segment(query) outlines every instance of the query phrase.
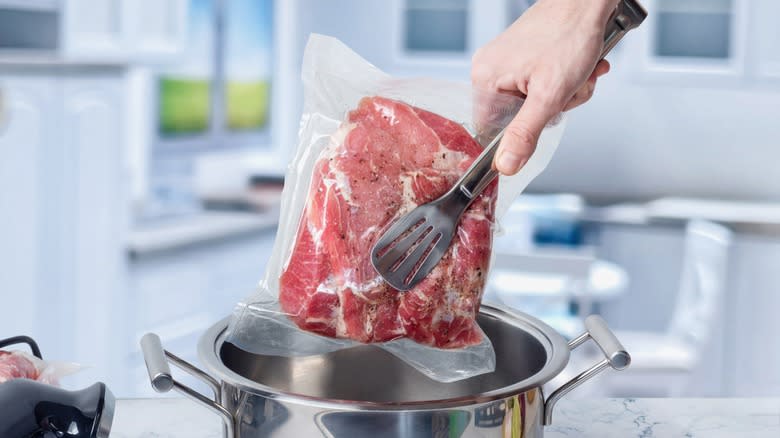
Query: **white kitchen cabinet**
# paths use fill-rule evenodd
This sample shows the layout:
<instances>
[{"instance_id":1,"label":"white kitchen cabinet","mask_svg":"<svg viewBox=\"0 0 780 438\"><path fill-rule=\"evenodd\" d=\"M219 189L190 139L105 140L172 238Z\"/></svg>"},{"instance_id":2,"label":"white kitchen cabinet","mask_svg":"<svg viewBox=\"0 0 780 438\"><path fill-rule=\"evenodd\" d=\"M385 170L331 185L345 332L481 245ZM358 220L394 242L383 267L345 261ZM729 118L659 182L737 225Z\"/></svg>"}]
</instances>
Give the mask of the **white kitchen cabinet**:
<instances>
[{"instance_id":1,"label":"white kitchen cabinet","mask_svg":"<svg viewBox=\"0 0 780 438\"><path fill-rule=\"evenodd\" d=\"M780 16L780 3L776 0L757 0L752 3L754 3L752 16L754 21L752 40L756 42L753 46L754 51L753 55L756 64L755 69L757 74L760 78L780 80L780 28L777 24L777 17Z\"/></svg>"},{"instance_id":2,"label":"white kitchen cabinet","mask_svg":"<svg viewBox=\"0 0 780 438\"><path fill-rule=\"evenodd\" d=\"M60 192L63 212L69 222L66 229L62 229L63 245L72 261L68 261L63 271L71 302L62 304L63 308L70 307L69 320L62 323L74 331L66 341L72 344L69 353L92 366L93 373L84 373L85 384L95 380L108 380L119 362L117 355L119 347L115 341L115 323L123 311L119 297L124 296L125 289L124 238L127 227L128 188L126 171L123 167L123 83L120 76L112 77L88 76L67 76L62 78L63 107L62 146L64 168L63 181L65 189Z\"/></svg>"},{"instance_id":3,"label":"white kitchen cabinet","mask_svg":"<svg viewBox=\"0 0 780 438\"><path fill-rule=\"evenodd\" d=\"M37 329L39 301L38 291L39 285L38 279L43 270L42 255L46 249L38 238L42 225L42 196L41 183L45 176L39 164L46 152L48 143L51 139L47 128L57 125L54 114L46 110L57 103L54 80L47 78L28 78L16 74L0 76L0 89L3 109L0 118L0 247L0 300L4 313L0 321L0 338L21 334L41 333Z\"/></svg>"},{"instance_id":4,"label":"white kitchen cabinet","mask_svg":"<svg viewBox=\"0 0 780 438\"><path fill-rule=\"evenodd\" d=\"M27 37L19 41L37 41L37 35L48 29L41 29L42 19L54 15L55 21L47 27L59 27L58 41L53 45L67 59L73 61L106 62L156 62L170 61L171 57L181 52L185 44L187 28L186 21L189 4L188 0L72 0L27 2L0 0L0 5L11 15L17 11L26 11L20 18L30 23L20 23L17 33L28 33ZM9 47L13 49L34 50L43 47Z\"/></svg>"},{"instance_id":5,"label":"white kitchen cabinet","mask_svg":"<svg viewBox=\"0 0 780 438\"><path fill-rule=\"evenodd\" d=\"M727 328L725 332L728 353L725 358L728 395L740 397L780 396L780 341L778 337L780 330L780 271L777 264L780 259L780 238L763 236L739 235L734 248L731 284L733 292L727 305L732 311L725 323Z\"/></svg>"},{"instance_id":6,"label":"white kitchen cabinet","mask_svg":"<svg viewBox=\"0 0 780 438\"><path fill-rule=\"evenodd\" d=\"M122 69L113 67L90 67L58 64L30 66L0 64L0 86L5 100L0 132L0 241L4 250L0 253L0 300L5 311L0 323L0 337L27 334L38 340L45 357L82 363L91 367L72 380L75 385L83 385L96 380L111 381L117 346L112 334L119 309L116 297L124 296L124 236L126 212L126 173L122 170L123 142L124 75Z\"/></svg>"},{"instance_id":7,"label":"white kitchen cabinet","mask_svg":"<svg viewBox=\"0 0 780 438\"><path fill-rule=\"evenodd\" d=\"M598 226L598 256L617 263L628 272L630 285L625 295L601 306L601 312L612 328L617 330L642 331L662 333L667 331L677 303L683 259L684 241L684 230L682 226L647 225L639 226L610 224ZM729 351L722 334L729 329L721 323L730 310L726 303L733 291L727 286L721 304L721 309L713 324L711 337L702 347L701 358L689 377L678 383L686 386L680 389L680 395L695 397L726 396L726 390L724 383L728 372L724 367L725 352Z\"/></svg>"},{"instance_id":8,"label":"white kitchen cabinet","mask_svg":"<svg viewBox=\"0 0 780 438\"><path fill-rule=\"evenodd\" d=\"M123 321L125 321L120 343L123 351L122 380L113 382L117 391L126 397L153 396L138 342L144 333L153 332L160 336L165 348L189 361L197 362L196 348L199 337L211 325L230 314L236 303L252 292L264 274L266 264L273 244L276 229L270 228L228 238L140 256L131 260L129 267L129 288Z\"/></svg>"},{"instance_id":9,"label":"white kitchen cabinet","mask_svg":"<svg viewBox=\"0 0 780 438\"><path fill-rule=\"evenodd\" d=\"M125 44L123 34L125 27L121 0L69 0L62 3L62 47L67 55L72 56L106 57L119 58L122 54L122 49Z\"/></svg>"},{"instance_id":10,"label":"white kitchen cabinet","mask_svg":"<svg viewBox=\"0 0 780 438\"><path fill-rule=\"evenodd\" d=\"M668 327L676 301L682 264L683 232L682 228L608 225L601 225L588 233L593 245L598 248L598 257L616 263L629 274L629 286L624 295L619 296L616 300L606 302L601 306L611 326L618 330L663 331Z\"/></svg>"},{"instance_id":11,"label":"white kitchen cabinet","mask_svg":"<svg viewBox=\"0 0 780 438\"><path fill-rule=\"evenodd\" d=\"M126 28L126 47L131 58L140 60L169 61L171 56L180 53L187 42L187 17L189 0L124 0L124 8Z\"/></svg>"},{"instance_id":12,"label":"white kitchen cabinet","mask_svg":"<svg viewBox=\"0 0 780 438\"><path fill-rule=\"evenodd\" d=\"M685 394L690 396L775 397L780 395L780 342L776 339L780 330L780 285L780 272L776 263L780 258L780 237L736 231L730 252L726 286L720 312L714 323L712 340L703 352L701 363L692 376ZM668 225L646 225L640 226L603 224L593 229L599 248L599 256L618 263L629 272L631 285L626 296L603 306L601 311L613 327L619 329L663 331L671 316L675 303L683 239L682 228Z\"/></svg>"}]
</instances>

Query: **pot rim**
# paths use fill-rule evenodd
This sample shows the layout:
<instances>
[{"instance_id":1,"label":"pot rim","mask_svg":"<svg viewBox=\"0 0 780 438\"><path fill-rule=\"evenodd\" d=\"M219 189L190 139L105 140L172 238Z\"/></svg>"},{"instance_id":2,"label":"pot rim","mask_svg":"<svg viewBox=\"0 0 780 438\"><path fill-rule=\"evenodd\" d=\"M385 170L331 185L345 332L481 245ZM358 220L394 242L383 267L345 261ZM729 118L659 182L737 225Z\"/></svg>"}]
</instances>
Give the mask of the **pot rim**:
<instances>
[{"instance_id":1,"label":"pot rim","mask_svg":"<svg viewBox=\"0 0 780 438\"><path fill-rule=\"evenodd\" d=\"M481 304L480 313L506 321L522 328L537 339L543 346L547 354L546 364L538 372L514 384L478 394L444 399L425 400L409 402L378 402L331 399L284 391L253 381L233 371L222 363L219 357L219 351L224 343L230 317L226 317L209 328L201 337L198 343L198 356L210 373L222 383L231 385L243 391L261 396L281 402L301 404L329 409L348 410L392 411L411 411L452 408L485 403L500 400L538 388L551 380L565 368L569 361L570 351L567 341L556 331L544 322L527 314L494 304Z\"/></svg>"}]
</instances>

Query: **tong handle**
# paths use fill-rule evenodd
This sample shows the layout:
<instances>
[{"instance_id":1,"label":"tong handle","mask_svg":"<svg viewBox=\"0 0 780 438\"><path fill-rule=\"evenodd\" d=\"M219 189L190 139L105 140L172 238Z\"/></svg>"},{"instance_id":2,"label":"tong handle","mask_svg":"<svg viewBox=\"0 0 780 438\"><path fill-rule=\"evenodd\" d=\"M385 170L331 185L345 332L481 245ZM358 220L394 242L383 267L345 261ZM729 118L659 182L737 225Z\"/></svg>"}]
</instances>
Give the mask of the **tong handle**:
<instances>
[{"instance_id":1,"label":"tong handle","mask_svg":"<svg viewBox=\"0 0 780 438\"><path fill-rule=\"evenodd\" d=\"M622 0L618 5L607 22L606 30L604 38L605 43L600 57L603 59L625 35L629 31L639 26L647 16L647 12L641 4L635 0Z\"/></svg>"}]
</instances>

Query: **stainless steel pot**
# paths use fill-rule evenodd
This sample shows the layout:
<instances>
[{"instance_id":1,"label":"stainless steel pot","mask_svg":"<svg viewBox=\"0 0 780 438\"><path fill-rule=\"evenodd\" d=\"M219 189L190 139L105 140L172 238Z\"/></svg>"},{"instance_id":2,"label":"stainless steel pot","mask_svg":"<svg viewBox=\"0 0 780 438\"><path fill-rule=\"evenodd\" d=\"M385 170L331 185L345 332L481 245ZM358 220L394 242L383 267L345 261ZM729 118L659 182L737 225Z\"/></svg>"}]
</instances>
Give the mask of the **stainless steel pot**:
<instances>
[{"instance_id":1,"label":"stainless steel pot","mask_svg":"<svg viewBox=\"0 0 780 438\"><path fill-rule=\"evenodd\" d=\"M226 438L285 437L402 437L406 438L457 437L542 437L544 425L550 424L555 403L572 389L608 367L619 370L629 366L630 357L600 317L591 315L585 322L587 331L569 343L549 326L531 316L490 305L482 305L478 321L495 348L497 365L495 372L452 383L443 383L431 380L391 354L374 346L366 345L322 355L290 358L252 354L224 341L228 320L217 323L201 337L198 348L200 358L211 374L206 373L163 349L158 336L149 333L140 341L152 385L159 393L175 389L221 415L224 421ZM570 351L588 340L594 340L606 357L554 391L545 401L541 386L563 371L569 360ZM195 391L172 378L169 362L207 383L214 391L213 399Z\"/></svg>"}]
</instances>

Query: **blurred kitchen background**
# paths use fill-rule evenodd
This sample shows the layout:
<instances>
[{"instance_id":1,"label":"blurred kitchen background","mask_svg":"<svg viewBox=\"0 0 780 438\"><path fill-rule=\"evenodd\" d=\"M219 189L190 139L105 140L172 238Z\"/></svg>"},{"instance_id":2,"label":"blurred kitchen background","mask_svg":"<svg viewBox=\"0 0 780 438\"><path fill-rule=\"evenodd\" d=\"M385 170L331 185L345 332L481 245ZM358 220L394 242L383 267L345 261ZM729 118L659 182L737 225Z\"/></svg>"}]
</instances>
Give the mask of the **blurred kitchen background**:
<instances>
[{"instance_id":1,"label":"blurred kitchen background","mask_svg":"<svg viewBox=\"0 0 780 438\"><path fill-rule=\"evenodd\" d=\"M70 381L74 387L102 379L121 397L152 395L137 341L148 330L159 334L167 348L195 362L198 336L252 290L262 274L274 240L282 175L295 146L301 106L300 62L307 37L312 31L337 37L390 74L468 80L471 55L521 14L533 1L505 0L0 0L0 338L26 333L39 341L45 358L80 362L91 367ZM613 70L600 81L591 103L570 112L568 128L552 164L513 206L495 243L496 260L485 297L539 316L570 338L579 333L585 313L601 312L634 356L634 364L625 374L605 373L591 392L619 396L780 396L780 142L780 2L773 0L643 0L651 16L609 55ZM596 359L594 351L578 354L581 369Z\"/></svg>"}]
</instances>

